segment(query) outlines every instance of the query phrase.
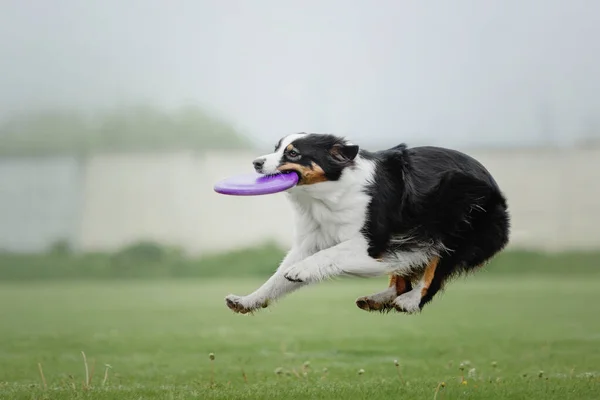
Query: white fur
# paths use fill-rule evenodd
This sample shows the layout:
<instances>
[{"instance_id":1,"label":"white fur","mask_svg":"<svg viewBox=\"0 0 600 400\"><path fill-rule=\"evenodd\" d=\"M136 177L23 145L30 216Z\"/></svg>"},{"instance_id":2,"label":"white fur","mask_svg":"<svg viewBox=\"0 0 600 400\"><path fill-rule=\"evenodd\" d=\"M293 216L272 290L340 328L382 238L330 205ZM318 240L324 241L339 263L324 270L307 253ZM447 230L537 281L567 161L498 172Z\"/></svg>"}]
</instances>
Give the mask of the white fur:
<instances>
[{"instance_id":1,"label":"white fur","mask_svg":"<svg viewBox=\"0 0 600 400\"><path fill-rule=\"evenodd\" d=\"M262 307L307 284L321 281L335 276L346 275L370 277L387 274L396 271L401 272L427 263L432 254L424 252L401 252L392 257L381 260L375 260L368 255L368 243L361 231L367 216L367 208L371 198L365 191L366 186L372 181L375 170L375 163L359 156L355 160L355 165L344 170L339 180L334 182L323 182L310 185L300 185L288 190L287 194L294 207L295 213L295 234L293 246L275 273L259 288L248 296L228 295L227 299L245 312L249 312ZM303 134L297 134L285 137L277 152L260 158L265 158L264 173L275 173L284 148Z\"/></svg>"},{"instance_id":2,"label":"white fur","mask_svg":"<svg viewBox=\"0 0 600 400\"><path fill-rule=\"evenodd\" d=\"M421 294L422 290L425 286L425 279L423 275L419 279L418 283L414 285L411 291L402 294L396 298L393 302L394 305L407 313L412 314L420 311Z\"/></svg>"}]
</instances>

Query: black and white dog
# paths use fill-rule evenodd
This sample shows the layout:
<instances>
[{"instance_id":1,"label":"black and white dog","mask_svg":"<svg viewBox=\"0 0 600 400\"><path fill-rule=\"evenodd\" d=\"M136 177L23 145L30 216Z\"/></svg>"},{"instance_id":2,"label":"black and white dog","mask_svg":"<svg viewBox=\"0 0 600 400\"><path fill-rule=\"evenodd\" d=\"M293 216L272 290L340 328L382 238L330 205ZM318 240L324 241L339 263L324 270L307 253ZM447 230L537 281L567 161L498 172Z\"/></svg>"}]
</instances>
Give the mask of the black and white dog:
<instances>
[{"instance_id":1,"label":"black and white dog","mask_svg":"<svg viewBox=\"0 0 600 400\"><path fill-rule=\"evenodd\" d=\"M303 286L337 276L354 276L369 277L390 274L390 286L382 292L356 299L358 308L370 311L395 310L408 313L418 312L431 300L450 278L480 267L505 247L509 239L509 216L505 198L492 176L478 161L458 151L435 147L408 148L403 144L384 151L368 152L335 135L302 133L289 135L280 140L273 153L258 158L252 163L259 173L271 175L291 170L299 175L299 184L287 192L295 209L296 225L293 245L277 270L260 288L246 296L228 295L226 305L235 312L246 313L266 307L272 302Z\"/></svg>"}]
</instances>

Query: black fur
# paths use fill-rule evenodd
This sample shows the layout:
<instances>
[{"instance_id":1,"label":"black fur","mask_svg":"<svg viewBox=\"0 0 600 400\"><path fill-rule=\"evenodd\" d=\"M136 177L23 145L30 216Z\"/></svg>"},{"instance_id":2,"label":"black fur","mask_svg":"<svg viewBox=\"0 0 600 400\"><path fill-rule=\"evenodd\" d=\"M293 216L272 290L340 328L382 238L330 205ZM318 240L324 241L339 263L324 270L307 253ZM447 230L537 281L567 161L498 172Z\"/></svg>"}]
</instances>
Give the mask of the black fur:
<instances>
[{"instance_id":1,"label":"black fur","mask_svg":"<svg viewBox=\"0 0 600 400\"><path fill-rule=\"evenodd\" d=\"M367 221L362 229L369 242L369 255L375 258L382 257L401 251L412 251L434 246L437 250L440 260L431 285L421 302L421 307L428 303L442 287L447 279L480 266L505 247L509 239L509 216L505 198L492 176L478 161L458 151L435 147L422 147L408 148L402 144L391 149L373 153L361 150L361 156L376 162L377 167L374 181L367 189L372 199L369 205Z\"/></svg>"}]
</instances>

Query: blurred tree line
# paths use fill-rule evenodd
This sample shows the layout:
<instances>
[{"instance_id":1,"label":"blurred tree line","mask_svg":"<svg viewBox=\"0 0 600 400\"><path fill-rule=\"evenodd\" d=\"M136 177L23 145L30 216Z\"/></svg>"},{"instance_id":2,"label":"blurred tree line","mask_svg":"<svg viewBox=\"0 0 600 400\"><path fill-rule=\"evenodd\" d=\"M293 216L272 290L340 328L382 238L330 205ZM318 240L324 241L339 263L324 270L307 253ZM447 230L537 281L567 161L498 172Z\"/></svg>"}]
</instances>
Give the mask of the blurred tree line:
<instances>
[{"instance_id":1,"label":"blurred tree line","mask_svg":"<svg viewBox=\"0 0 600 400\"><path fill-rule=\"evenodd\" d=\"M83 155L100 152L153 151L182 150L239 149L251 147L250 141L238 132L232 125L196 106L186 106L170 111L163 110L150 106L140 105L93 113L86 113L69 110L49 110L23 113L0 120L0 155L25 156L48 155Z\"/></svg>"}]
</instances>

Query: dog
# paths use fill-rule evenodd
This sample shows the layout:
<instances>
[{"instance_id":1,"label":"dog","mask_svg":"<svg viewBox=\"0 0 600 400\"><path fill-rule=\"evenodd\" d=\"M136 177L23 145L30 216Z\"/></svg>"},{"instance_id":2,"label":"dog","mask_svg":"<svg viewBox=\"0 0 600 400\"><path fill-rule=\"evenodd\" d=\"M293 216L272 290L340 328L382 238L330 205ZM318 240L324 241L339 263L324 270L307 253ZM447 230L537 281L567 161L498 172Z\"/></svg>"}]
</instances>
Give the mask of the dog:
<instances>
[{"instance_id":1,"label":"dog","mask_svg":"<svg viewBox=\"0 0 600 400\"><path fill-rule=\"evenodd\" d=\"M264 308L286 295L305 286L339 276L371 277L390 275L389 287L382 292L358 298L355 305L366 311L395 311L411 314L420 312L452 278L479 269L506 246L509 240L510 220L506 199L493 177L477 160L456 150L429 146L409 148L404 143L383 151L369 152L343 138L332 134L299 133L286 136L278 142L273 153L256 158L252 163L258 173L268 175L290 172L298 174L298 184L286 192L294 208L296 220L294 243L274 274L257 290L246 296L227 295L226 304L233 312L245 314Z\"/></svg>"}]
</instances>

